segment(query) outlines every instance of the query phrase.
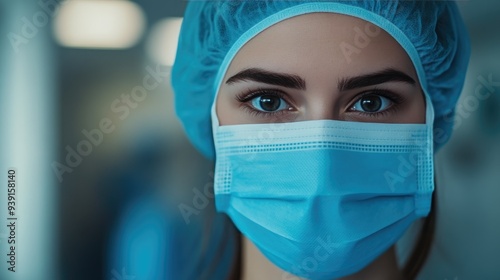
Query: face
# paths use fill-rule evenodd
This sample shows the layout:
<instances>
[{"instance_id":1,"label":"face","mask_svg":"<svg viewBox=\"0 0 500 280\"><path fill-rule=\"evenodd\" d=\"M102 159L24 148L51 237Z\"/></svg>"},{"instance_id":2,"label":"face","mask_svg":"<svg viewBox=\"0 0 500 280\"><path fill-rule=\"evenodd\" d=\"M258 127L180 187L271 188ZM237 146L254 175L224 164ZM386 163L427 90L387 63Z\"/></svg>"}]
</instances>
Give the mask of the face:
<instances>
[{"instance_id":1,"label":"face","mask_svg":"<svg viewBox=\"0 0 500 280\"><path fill-rule=\"evenodd\" d=\"M222 81L216 102L216 110L220 125L289 122L325 119L362 122L395 123L425 123L425 101L412 62L401 46L386 32L363 20L354 17L329 13L312 13L291 18L278 23L261 32L241 48L231 63Z\"/></svg>"}]
</instances>

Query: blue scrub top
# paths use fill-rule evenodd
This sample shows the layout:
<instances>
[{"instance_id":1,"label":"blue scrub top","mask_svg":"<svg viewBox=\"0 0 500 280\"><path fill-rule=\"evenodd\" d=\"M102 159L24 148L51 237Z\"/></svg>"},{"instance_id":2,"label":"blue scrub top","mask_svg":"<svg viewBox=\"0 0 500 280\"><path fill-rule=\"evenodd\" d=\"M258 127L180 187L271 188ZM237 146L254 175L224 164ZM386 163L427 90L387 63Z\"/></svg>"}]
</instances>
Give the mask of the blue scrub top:
<instances>
[{"instance_id":1,"label":"blue scrub top","mask_svg":"<svg viewBox=\"0 0 500 280\"><path fill-rule=\"evenodd\" d=\"M229 279L231 268L236 258L237 232L231 224L226 215L215 213L213 209L206 209L199 212L212 217L199 217L186 224L179 212L166 211L165 203L151 194L138 199L130 204L123 213L110 237L107 271L109 275L108 279L122 280L183 279ZM212 223L206 223L209 219Z\"/></svg>"}]
</instances>

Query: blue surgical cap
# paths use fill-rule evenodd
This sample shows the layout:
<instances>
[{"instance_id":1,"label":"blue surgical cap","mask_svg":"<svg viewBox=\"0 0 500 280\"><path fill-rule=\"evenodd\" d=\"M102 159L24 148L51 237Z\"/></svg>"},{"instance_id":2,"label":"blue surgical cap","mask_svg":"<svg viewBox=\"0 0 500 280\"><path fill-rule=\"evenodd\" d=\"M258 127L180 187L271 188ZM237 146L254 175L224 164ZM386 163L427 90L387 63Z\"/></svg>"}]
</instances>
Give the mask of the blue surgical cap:
<instances>
[{"instance_id":1,"label":"blue surgical cap","mask_svg":"<svg viewBox=\"0 0 500 280\"><path fill-rule=\"evenodd\" d=\"M280 21L297 15L315 12L333 12L357 17L376 25L391 35L407 52L415 67L424 93L431 99L434 112L434 150L440 148L451 136L455 107L463 86L470 55L470 44L466 29L455 2L451 1L366 0L352 1L329 1L243 0L209 1L196 0L189 3L184 17L175 61L172 71L171 80L175 95L175 108L178 116L183 124L188 137L195 147L208 158L215 158L215 154L211 123L211 111L221 74L221 67L227 66L237 50L246 42L263 30Z\"/></svg>"}]
</instances>

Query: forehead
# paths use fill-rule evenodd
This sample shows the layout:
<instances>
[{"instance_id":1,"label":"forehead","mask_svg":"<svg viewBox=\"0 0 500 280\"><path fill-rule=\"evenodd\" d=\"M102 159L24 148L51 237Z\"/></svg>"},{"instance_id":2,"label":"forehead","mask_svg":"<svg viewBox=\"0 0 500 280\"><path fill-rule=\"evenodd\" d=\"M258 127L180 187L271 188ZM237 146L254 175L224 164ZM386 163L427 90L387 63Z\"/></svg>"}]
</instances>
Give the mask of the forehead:
<instances>
[{"instance_id":1,"label":"forehead","mask_svg":"<svg viewBox=\"0 0 500 280\"><path fill-rule=\"evenodd\" d=\"M390 67L408 71L412 75L414 74L413 65L407 54L395 39L383 30L368 22L355 17L332 13L311 13L290 18L269 27L254 37L239 50L229 66L226 77L248 67L258 67L297 74L307 79L318 78L328 78L355 75L367 72L371 72Z\"/></svg>"}]
</instances>

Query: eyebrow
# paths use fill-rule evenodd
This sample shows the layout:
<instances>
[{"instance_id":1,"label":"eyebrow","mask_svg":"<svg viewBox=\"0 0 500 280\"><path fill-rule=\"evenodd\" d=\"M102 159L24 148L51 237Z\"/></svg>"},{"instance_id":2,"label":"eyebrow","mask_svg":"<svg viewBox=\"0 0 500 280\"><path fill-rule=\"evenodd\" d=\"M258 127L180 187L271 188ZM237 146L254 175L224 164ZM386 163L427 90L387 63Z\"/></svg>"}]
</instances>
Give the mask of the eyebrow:
<instances>
[{"instance_id":1,"label":"eyebrow","mask_svg":"<svg viewBox=\"0 0 500 280\"><path fill-rule=\"evenodd\" d=\"M364 87L376 85L388 82L404 82L412 85L416 84L415 80L408 75L398 70L392 68L388 68L381 71L356 77L340 79L338 85L338 91L344 91Z\"/></svg>"},{"instance_id":2,"label":"eyebrow","mask_svg":"<svg viewBox=\"0 0 500 280\"><path fill-rule=\"evenodd\" d=\"M289 74L274 72L266 70L259 68L250 68L244 70L229 78L226 82L226 84L230 84L235 83L241 81L252 81L290 88L302 90L306 90L306 83L304 79L297 75Z\"/></svg>"},{"instance_id":3,"label":"eyebrow","mask_svg":"<svg viewBox=\"0 0 500 280\"><path fill-rule=\"evenodd\" d=\"M252 81L302 90L306 90L306 83L304 79L297 75L274 72L259 68L249 68L239 72L226 80L226 84L231 84L243 81ZM349 78L343 78L339 80L338 87L338 91L345 91L358 88L376 85L388 82L404 82L412 85L416 84L415 80L403 72L392 68L388 68L377 72Z\"/></svg>"}]
</instances>

